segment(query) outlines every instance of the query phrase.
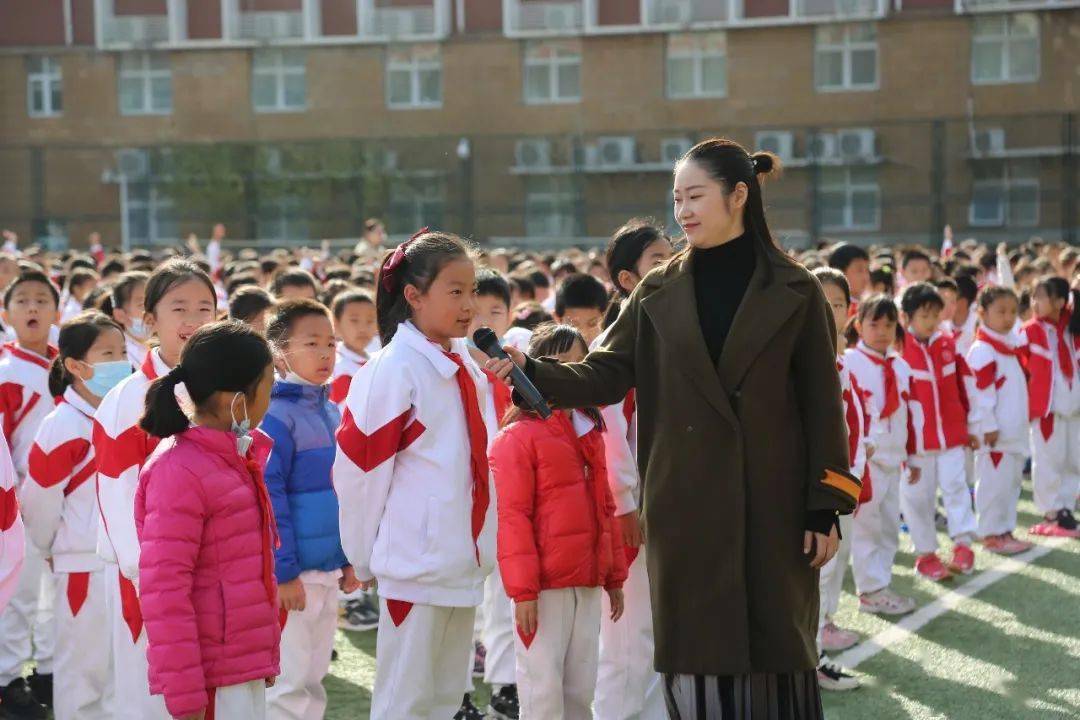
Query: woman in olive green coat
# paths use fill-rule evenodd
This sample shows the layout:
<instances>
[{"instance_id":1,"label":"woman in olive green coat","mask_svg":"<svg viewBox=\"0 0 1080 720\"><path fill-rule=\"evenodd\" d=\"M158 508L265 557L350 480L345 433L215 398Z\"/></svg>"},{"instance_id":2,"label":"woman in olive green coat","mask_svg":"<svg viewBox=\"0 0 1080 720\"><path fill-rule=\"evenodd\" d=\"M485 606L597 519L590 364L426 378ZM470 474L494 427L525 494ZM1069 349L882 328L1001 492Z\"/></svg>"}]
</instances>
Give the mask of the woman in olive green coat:
<instances>
[{"instance_id":1,"label":"woman in olive green coat","mask_svg":"<svg viewBox=\"0 0 1080 720\"><path fill-rule=\"evenodd\" d=\"M615 404L633 387L637 393L643 524L654 619L656 669L664 675L666 700L672 718L821 718L815 641L818 613L818 569L834 554L839 536L836 515L853 511L861 486L850 476L832 317L816 279L775 245L765 221L759 177L772 171L776 157L761 153L751 156L733 141L713 140L697 144L676 166L674 194L677 215L691 247L648 275L631 295L603 345L578 364L536 362L514 351L510 354L556 407L576 407Z\"/></svg>"}]
</instances>

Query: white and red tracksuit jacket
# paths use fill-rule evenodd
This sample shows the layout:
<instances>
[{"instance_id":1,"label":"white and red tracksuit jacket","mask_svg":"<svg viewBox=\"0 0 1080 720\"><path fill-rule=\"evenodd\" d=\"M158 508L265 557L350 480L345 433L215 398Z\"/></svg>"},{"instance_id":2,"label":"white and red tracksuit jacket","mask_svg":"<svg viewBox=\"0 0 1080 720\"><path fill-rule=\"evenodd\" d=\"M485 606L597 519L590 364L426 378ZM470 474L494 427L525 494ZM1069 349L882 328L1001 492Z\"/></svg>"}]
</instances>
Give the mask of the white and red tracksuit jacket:
<instances>
[{"instance_id":1,"label":"white and red tracksuit jacket","mask_svg":"<svg viewBox=\"0 0 1080 720\"><path fill-rule=\"evenodd\" d=\"M848 432L850 469L852 475L862 480L862 487L859 499L860 504L872 500L872 491L867 448L870 429L870 415L867 410L865 393L854 376L847 368L842 355L837 357L837 369L840 377L842 394L845 410L845 416Z\"/></svg>"},{"instance_id":2,"label":"white and red tracksuit jacket","mask_svg":"<svg viewBox=\"0 0 1080 720\"><path fill-rule=\"evenodd\" d=\"M844 355L844 365L862 391L870 417L870 429L866 442L875 448L873 460L878 465L897 468L908 459L909 436L913 433L909 416L911 373L910 368L900 355L890 348L887 356L881 355L860 341L855 348L847 350Z\"/></svg>"},{"instance_id":3,"label":"white and red tracksuit jacket","mask_svg":"<svg viewBox=\"0 0 1080 720\"><path fill-rule=\"evenodd\" d=\"M330 385L329 399L340 407L341 412L345 409L344 401L348 394L352 379L360 368L369 360L364 356L351 350L342 342L338 342L337 347L335 364Z\"/></svg>"},{"instance_id":4,"label":"white and red tracksuit jacket","mask_svg":"<svg viewBox=\"0 0 1080 720\"><path fill-rule=\"evenodd\" d=\"M487 451L498 430L489 379L473 361L464 338L451 341L456 360L422 334L409 322L402 323L390 343L370 359L354 377L337 437L338 449L333 470L334 485L339 499L342 547L360 579L378 578L380 596L397 601L449 607L477 606L483 601L484 580L494 567L496 546L496 507L494 483L488 471ZM473 383L479 415L470 426L461 394L468 391L459 379ZM468 377L457 374L461 361ZM482 487L477 479L487 476Z\"/></svg>"},{"instance_id":5,"label":"white and red tracksuit jacket","mask_svg":"<svg viewBox=\"0 0 1080 720\"><path fill-rule=\"evenodd\" d=\"M0 442L0 613L4 609L17 587L25 552L25 533L15 490L16 476L6 442Z\"/></svg>"},{"instance_id":6,"label":"white and red tracksuit jacket","mask_svg":"<svg viewBox=\"0 0 1080 720\"><path fill-rule=\"evenodd\" d=\"M984 326L977 331L976 337L966 359L974 381L968 385L971 389L971 412L969 418L969 431L982 443L987 433L998 432L999 438L993 451L1026 455L1029 447L1028 422L1029 404L1027 382L1021 359L1023 340L1013 334L1001 335Z\"/></svg>"},{"instance_id":7,"label":"white and red tracksuit jacket","mask_svg":"<svg viewBox=\"0 0 1080 720\"><path fill-rule=\"evenodd\" d=\"M48 377L51 364L58 351L50 345L47 358L12 343L4 345L4 357L0 364L0 423L11 450L11 457L20 485L27 475L29 453L38 429L55 406L55 401L49 390Z\"/></svg>"},{"instance_id":8,"label":"white and red tracksuit jacket","mask_svg":"<svg viewBox=\"0 0 1080 720\"><path fill-rule=\"evenodd\" d=\"M169 372L157 349L150 351L141 367L110 391L102 401L95 415L92 442L98 465L97 488L101 519L97 545L99 555L106 561L118 564L121 575L129 581L137 582L140 552L134 517L134 500L141 468L160 440L147 434L137 425L144 412L146 391L153 380Z\"/></svg>"},{"instance_id":9,"label":"white and red tracksuit jacket","mask_svg":"<svg viewBox=\"0 0 1080 720\"><path fill-rule=\"evenodd\" d=\"M29 456L29 481L24 484L21 499L26 526L32 542L54 561L54 571L68 573L93 572L105 567L97 552L99 513L96 491L96 463L92 441L94 408L70 386L58 405L44 420L37 434Z\"/></svg>"},{"instance_id":10,"label":"white and red tracksuit jacket","mask_svg":"<svg viewBox=\"0 0 1080 720\"><path fill-rule=\"evenodd\" d=\"M946 334L937 331L926 343L918 341L910 331L905 334L904 358L911 371L911 394L910 413L913 430L908 449L910 455L919 455L964 446L968 440L968 402L964 378L968 370L964 358L957 354L955 342Z\"/></svg>"},{"instance_id":11,"label":"white and red tracksuit jacket","mask_svg":"<svg viewBox=\"0 0 1080 720\"><path fill-rule=\"evenodd\" d=\"M1028 374L1029 410L1028 420L1043 420L1052 426L1052 414L1071 416L1080 413L1080 351L1076 350L1080 339L1072 338L1067 329L1069 317L1064 313L1057 324L1035 318L1024 324L1022 330L1025 341L1022 357Z\"/></svg>"}]
</instances>

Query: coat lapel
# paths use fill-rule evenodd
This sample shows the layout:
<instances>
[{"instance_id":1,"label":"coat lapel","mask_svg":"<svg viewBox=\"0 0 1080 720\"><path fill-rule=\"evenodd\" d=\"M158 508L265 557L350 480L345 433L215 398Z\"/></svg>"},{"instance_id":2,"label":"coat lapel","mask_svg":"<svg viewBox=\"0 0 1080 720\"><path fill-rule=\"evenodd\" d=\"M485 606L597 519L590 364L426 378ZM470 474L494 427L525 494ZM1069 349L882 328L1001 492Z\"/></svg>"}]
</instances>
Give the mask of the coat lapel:
<instances>
[{"instance_id":1,"label":"coat lapel","mask_svg":"<svg viewBox=\"0 0 1080 720\"><path fill-rule=\"evenodd\" d=\"M758 242L756 246L757 257L755 269L742 301L737 311L717 365L721 385L730 390L736 390L753 361L783 325L802 304L803 296L788 285L789 280L798 276L791 273L787 263L777 263Z\"/></svg>"},{"instance_id":2,"label":"coat lapel","mask_svg":"<svg viewBox=\"0 0 1080 720\"><path fill-rule=\"evenodd\" d=\"M691 257L688 253L663 281L663 286L642 301L642 306L652 319L654 328L662 340L663 345L670 346L672 354L680 368L693 380L705 398L723 416L733 424L738 422L724 387L709 355L700 327L693 282Z\"/></svg>"}]
</instances>

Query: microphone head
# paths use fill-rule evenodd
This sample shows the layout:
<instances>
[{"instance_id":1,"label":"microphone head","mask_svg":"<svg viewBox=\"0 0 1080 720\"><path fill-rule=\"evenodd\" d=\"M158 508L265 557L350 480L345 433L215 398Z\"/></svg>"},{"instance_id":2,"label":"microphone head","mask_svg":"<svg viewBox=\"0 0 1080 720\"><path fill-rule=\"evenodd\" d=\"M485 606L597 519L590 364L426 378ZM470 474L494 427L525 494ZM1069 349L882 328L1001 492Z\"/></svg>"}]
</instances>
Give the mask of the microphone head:
<instances>
[{"instance_id":1,"label":"microphone head","mask_svg":"<svg viewBox=\"0 0 1080 720\"><path fill-rule=\"evenodd\" d=\"M476 346L482 350L489 348L493 345L498 348L498 339L493 330L487 327L480 327L473 333L473 341Z\"/></svg>"}]
</instances>

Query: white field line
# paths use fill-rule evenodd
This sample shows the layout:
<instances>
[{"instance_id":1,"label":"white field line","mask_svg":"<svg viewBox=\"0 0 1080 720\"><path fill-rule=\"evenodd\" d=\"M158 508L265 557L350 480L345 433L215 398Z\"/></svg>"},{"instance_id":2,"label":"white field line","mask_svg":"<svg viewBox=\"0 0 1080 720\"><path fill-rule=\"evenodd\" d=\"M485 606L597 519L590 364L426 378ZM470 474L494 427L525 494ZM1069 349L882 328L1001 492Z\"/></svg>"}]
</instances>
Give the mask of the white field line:
<instances>
[{"instance_id":1,"label":"white field line","mask_svg":"<svg viewBox=\"0 0 1080 720\"><path fill-rule=\"evenodd\" d=\"M933 620L961 604L964 600L973 596L993 584L1019 571L1039 558L1066 543L1076 541L1066 538L1051 538L1021 554L1003 559L996 567L982 572L955 590L951 590L863 642L835 657L833 662L850 670L886 649L890 646L908 639Z\"/></svg>"}]
</instances>

